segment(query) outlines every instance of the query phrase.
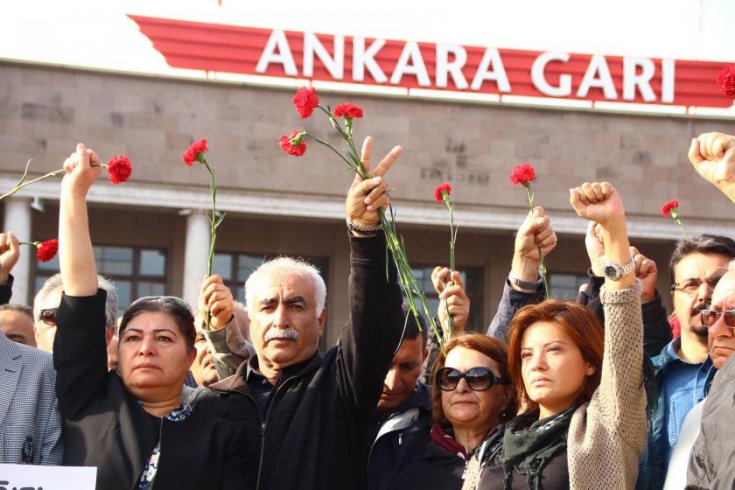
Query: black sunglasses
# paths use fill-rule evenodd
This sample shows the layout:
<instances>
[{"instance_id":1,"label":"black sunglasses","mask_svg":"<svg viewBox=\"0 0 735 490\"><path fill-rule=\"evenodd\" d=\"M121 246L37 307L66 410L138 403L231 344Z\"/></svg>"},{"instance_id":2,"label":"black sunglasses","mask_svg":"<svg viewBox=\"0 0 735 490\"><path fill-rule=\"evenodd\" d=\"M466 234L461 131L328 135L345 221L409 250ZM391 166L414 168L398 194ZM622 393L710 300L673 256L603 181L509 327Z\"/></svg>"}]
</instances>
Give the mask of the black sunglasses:
<instances>
[{"instance_id":1,"label":"black sunglasses","mask_svg":"<svg viewBox=\"0 0 735 490\"><path fill-rule=\"evenodd\" d=\"M48 325L56 325L56 315L59 308L51 308L45 309L40 310L39 316L39 320L44 323Z\"/></svg>"},{"instance_id":2,"label":"black sunglasses","mask_svg":"<svg viewBox=\"0 0 735 490\"><path fill-rule=\"evenodd\" d=\"M503 378L495 376L493 372L489 369L484 367L476 367L463 372L451 367L445 367L438 370L436 374L437 383L442 391L454 391L463 377L468 385L473 391L484 391L490 389L494 384L503 385L509 384L507 380Z\"/></svg>"},{"instance_id":3,"label":"black sunglasses","mask_svg":"<svg viewBox=\"0 0 735 490\"><path fill-rule=\"evenodd\" d=\"M716 311L708 309L701 310L700 316L702 323L708 328L712 327L720 318L722 316L726 325L731 328L735 328L735 310L728 310L721 312Z\"/></svg>"}]
</instances>

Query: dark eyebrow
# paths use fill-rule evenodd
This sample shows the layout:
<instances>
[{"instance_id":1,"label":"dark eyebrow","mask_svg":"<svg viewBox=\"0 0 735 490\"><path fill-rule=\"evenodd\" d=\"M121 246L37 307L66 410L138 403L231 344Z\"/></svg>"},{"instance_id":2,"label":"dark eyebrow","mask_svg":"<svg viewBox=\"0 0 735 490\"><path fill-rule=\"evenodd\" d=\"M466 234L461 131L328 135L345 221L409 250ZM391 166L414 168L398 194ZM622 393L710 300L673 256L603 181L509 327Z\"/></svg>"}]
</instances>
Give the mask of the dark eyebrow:
<instances>
[{"instance_id":1,"label":"dark eyebrow","mask_svg":"<svg viewBox=\"0 0 735 490\"><path fill-rule=\"evenodd\" d=\"M167 328L155 328L157 329L153 329L153 332L157 334L162 332L171 333L175 335L177 334L177 332L171 329ZM141 329L132 327L127 327L123 333L123 335L124 335L131 331L142 334L145 332Z\"/></svg>"}]
</instances>

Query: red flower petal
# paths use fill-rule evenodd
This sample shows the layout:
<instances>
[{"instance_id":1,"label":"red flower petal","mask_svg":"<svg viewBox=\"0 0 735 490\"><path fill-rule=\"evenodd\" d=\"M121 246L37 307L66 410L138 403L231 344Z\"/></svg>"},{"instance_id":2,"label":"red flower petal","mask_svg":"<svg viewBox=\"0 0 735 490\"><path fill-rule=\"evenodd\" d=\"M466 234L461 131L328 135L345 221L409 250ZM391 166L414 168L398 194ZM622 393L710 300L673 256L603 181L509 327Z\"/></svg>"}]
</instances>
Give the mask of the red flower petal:
<instances>
[{"instance_id":1,"label":"red flower petal","mask_svg":"<svg viewBox=\"0 0 735 490\"><path fill-rule=\"evenodd\" d=\"M194 163L199 160L200 156L199 155L208 152L207 141L205 138L203 138L191 144L190 146L182 156L182 158L186 164L190 166Z\"/></svg>"},{"instance_id":2,"label":"red flower petal","mask_svg":"<svg viewBox=\"0 0 735 490\"><path fill-rule=\"evenodd\" d=\"M517 165L513 170L510 176L510 180L512 184L517 185L527 185L531 181L535 180L535 170L533 166L527 163Z\"/></svg>"},{"instance_id":3,"label":"red flower petal","mask_svg":"<svg viewBox=\"0 0 735 490\"><path fill-rule=\"evenodd\" d=\"M730 96L735 96L735 64L730 66L725 66L720 72L717 79L718 83L722 90L723 94Z\"/></svg>"},{"instance_id":4,"label":"red flower petal","mask_svg":"<svg viewBox=\"0 0 735 490\"><path fill-rule=\"evenodd\" d=\"M56 255L58 251L58 239L52 239L43 242L38 246L36 255L38 260L42 262L47 262L53 259Z\"/></svg>"},{"instance_id":5,"label":"red flower petal","mask_svg":"<svg viewBox=\"0 0 735 490\"><path fill-rule=\"evenodd\" d=\"M667 202L662 206L661 211L662 216L667 217L671 215L671 213L674 209L678 209L679 205L679 201L674 199Z\"/></svg>"},{"instance_id":6,"label":"red flower petal","mask_svg":"<svg viewBox=\"0 0 735 490\"><path fill-rule=\"evenodd\" d=\"M356 105L349 103L342 103L334 107L333 113L334 118L347 117L352 119L357 118L362 118L364 114L363 109Z\"/></svg>"},{"instance_id":7,"label":"red flower petal","mask_svg":"<svg viewBox=\"0 0 735 490\"><path fill-rule=\"evenodd\" d=\"M319 99L314 88L301 87L297 91L292 100L294 107L301 117L305 119L311 116L314 110L318 107Z\"/></svg>"},{"instance_id":8,"label":"red flower petal","mask_svg":"<svg viewBox=\"0 0 735 490\"><path fill-rule=\"evenodd\" d=\"M122 155L118 156L113 156L107 163L107 168L109 180L114 184L119 184L128 180L132 172L132 166L130 161L127 156Z\"/></svg>"},{"instance_id":9,"label":"red flower petal","mask_svg":"<svg viewBox=\"0 0 735 490\"><path fill-rule=\"evenodd\" d=\"M446 193L448 198L451 194L452 189L449 183L445 182L436 186L434 190L434 197L437 202L442 203L444 199L443 193Z\"/></svg>"},{"instance_id":10,"label":"red flower petal","mask_svg":"<svg viewBox=\"0 0 735 490\"><path fill-rule=\"evenodd\" d=\"M283 151L290 155L298 157L302 156L305 152L307 148L306 144L304 140L305 132L297 129L292 131L289 135L282 135L279 139L279 145Z\"/></svg>"}]
</instances>

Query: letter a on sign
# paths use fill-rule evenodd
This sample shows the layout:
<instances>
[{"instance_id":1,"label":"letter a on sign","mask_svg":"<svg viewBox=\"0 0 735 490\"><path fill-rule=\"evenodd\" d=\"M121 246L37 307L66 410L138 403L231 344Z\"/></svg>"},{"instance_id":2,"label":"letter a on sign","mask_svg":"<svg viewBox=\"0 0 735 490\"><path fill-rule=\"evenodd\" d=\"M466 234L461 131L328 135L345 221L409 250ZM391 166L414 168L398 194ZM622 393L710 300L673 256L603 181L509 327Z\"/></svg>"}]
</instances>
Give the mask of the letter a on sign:
<instances>
[{"instance_id":1,"label":"letter a on sign","mask_svg":"<svg viewBox=\"0 0 735 490\"><path fill-rule=\"evenodd\" d=\"M290 76L297 76L298 72L284 31L278 30L274 30L271 34L258 62L256 68L256 73L266 73L271 63L281 63L286 74Z\"/></svg>"}]
</instances>

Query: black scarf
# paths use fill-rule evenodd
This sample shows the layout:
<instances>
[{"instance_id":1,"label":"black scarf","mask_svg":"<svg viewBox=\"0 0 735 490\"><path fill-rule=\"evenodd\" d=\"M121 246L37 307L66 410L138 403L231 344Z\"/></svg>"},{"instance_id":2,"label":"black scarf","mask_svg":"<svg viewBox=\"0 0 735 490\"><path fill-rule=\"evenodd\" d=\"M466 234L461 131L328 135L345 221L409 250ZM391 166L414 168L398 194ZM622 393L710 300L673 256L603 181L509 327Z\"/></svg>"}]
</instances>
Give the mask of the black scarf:
<instances>
[{"instance_id":1,"label":"black scarf","mask_svg":"<svg viewBox=\"0 0 735 490\"><path fill-rule=\"evenodd\" d=\"M510 490L514 468L527 475L529 489L536 490L540 489L540 475L547 462L557 453L566 449L569 426L573 414L578 406L573 406L565 411L551 417L538 420L538 411L527 413L516 417L507 424L504 436L504 447L499 459L503 466L504 474L504 487Z\"/></svg>"}]
</instances>

